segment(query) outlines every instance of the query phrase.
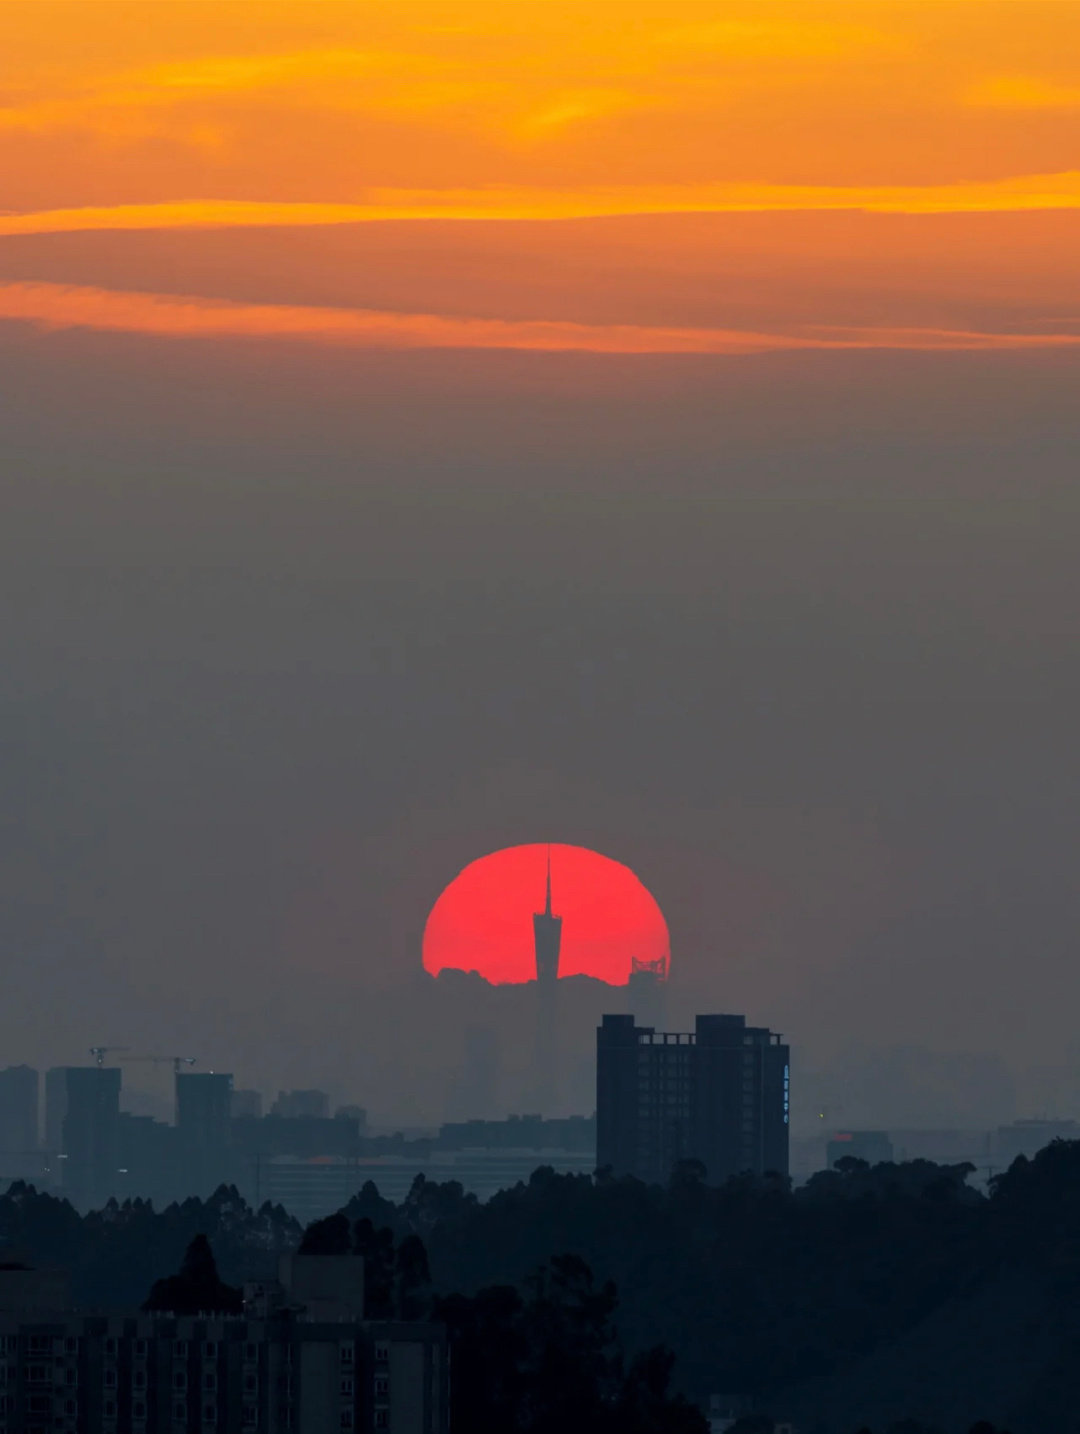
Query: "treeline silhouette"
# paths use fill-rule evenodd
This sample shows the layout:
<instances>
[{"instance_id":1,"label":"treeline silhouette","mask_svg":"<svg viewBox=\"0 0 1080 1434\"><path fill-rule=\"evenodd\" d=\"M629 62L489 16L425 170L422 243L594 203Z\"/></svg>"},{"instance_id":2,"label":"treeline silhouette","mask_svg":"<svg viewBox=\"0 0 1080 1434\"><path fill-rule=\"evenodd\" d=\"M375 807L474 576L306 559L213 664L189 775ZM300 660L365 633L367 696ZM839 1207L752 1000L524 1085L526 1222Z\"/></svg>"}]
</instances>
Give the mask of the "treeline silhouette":
<instances>
[{"instance_id":1,"label":"treeline silhouette","mask_svg":"<svg viewBox=\"0 0 1080 1434\"><path fill-rule=\"evenodd\" d=\"M273 1273L277 1254L306 1240L365 1255L374 1299L397 1311L433 1308L450 1326L455 1342L455 1388L468 1405L470 1430L568 1428L557 1391L589 1386L595 1429L615 1406L623 1409L621 1429L694 1429L695 1412L670 1395L672 1384L702 1401L713 1391L743 1398L748 1409L795 1420L802 1431L965 1434L981 1418L1014 1434L1080 1430L1080 1143L1055 1142L1031 1161L1021 1158L982 1195L968 1184L971 1167L915 1162L874 1166L851 1160L794 1190L781 1177L740 1177L713 1188L692 1163L678 1168L666 1189L608 1176L561 1176L542 1168L528 1181L481 1204L455 1184L418 1179L400 1206L384 1200L369 1182L339 1215L303 1231L279 1206L253 1211L230 1189L157 1212L137 1200L81 1217L64 1202L17 1184L0 1201L0 1239L40 1262L70 1268L80 1305L137 1306L163 1272L177 1269L195 1236L206 1235L228 1286ZM581 1347L588 1369L567 1365L557 1378L544 1362Z\"/></svg>"}]
</instances>

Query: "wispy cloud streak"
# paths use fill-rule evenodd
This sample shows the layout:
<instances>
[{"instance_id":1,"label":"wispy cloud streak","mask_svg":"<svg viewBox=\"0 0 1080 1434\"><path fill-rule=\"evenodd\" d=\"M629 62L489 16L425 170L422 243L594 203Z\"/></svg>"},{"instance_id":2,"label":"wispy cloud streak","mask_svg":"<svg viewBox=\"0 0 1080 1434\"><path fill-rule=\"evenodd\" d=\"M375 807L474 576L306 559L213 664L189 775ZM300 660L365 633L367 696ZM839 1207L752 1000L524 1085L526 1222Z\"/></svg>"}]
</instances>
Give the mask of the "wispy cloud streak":
<instances>
[{"instance_id":1,"label":"wispy cloud streak","mask_svg":"<svg viewBox=\"0 0 1080 1434\"><path fill-rule=\"evenodd\" d=\"M68 232L268 227L314 227L381 222L424 221L557 221L663 214L854 211L888 214L997 213L1080 209L1080 170L971 184L869 187L757 185L624 186L605 189L520 189L495 187L471 190L373 190L358 203L208 200L66 208L0 215L0 237Z\"/></svg>"},{"instance_id":2,"label":"wispy cloud streak","mask_svg":"<svg viewBox=\"0 0 1080 1434\"><path fill-rule=\"evenodd\" d=\"M603 324L531 319L504 320L464 316L311 306L237 303L194 297L43 283L0 284L0 319L55 330L86 329L178 339L237 338L310 342L358 348L507 350L625 355L749 355L796 350L1001 351L1080 348L1080 332L989 332L935 328L873 327L819 327L777 332L732 329Z\"/></svg>"}]
</instances>

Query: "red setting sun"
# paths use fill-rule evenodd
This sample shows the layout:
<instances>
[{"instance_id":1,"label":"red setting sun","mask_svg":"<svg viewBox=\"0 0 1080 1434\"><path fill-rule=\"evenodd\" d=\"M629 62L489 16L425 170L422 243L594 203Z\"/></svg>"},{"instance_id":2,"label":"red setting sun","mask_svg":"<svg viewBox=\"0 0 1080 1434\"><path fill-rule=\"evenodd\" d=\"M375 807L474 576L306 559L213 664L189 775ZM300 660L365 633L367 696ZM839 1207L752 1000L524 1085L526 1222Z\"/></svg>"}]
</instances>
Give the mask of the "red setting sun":
<instances>
[{"instance_id":1,"label":"red setting sun","mask_svg":"<svg viewBox=\"0 0 1080 1434\"><path fill-rule=\"evenodd\" d=\"M627 984L634 962L661 963L666 973L670 948L667 924L654 898L629 868L590 849L568 845L529 844L500 850L471 862L442 892L428 918L423 941L423 966L433 976L446 969L477 972L492 983L523 983L536 978L533 914L544 910L548 852L551 858L553 914L563 917L559 977L586 975L616 985Z\"/></svg>"}]
</instances>

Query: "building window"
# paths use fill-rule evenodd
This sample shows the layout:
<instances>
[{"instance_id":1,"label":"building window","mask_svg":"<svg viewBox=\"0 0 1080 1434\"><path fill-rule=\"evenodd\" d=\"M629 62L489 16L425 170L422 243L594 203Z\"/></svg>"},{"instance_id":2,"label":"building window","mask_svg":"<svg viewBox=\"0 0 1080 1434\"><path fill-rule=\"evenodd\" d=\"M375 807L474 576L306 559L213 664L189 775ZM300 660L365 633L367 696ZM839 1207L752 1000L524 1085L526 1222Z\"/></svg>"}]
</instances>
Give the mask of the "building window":
<instances>
[{"instance_id":1,"label":"building window","mask_svg":"<svg viewBox=\"0 0 1080 1434\"><path fill-rule=\"evenodd\" d=\"M181 1370L176 1370L173 1375L173 1386L176 1391L186 1391L187 1387L187 1375L185 1371Z\"/></svg>"},{"instance_id":2,"label":"building window","mask_svg":"<svg viewBox=\"0 0 1080 1434\"><path fill-rule=\"evenodd\" d=\"M244 1360L248 1362L257 1362L258 1356L258 1345L254 1342L246 1342L244 1349Z\"/></svg>"},{"instance_id":3,"label":"building window","mask_svg":"<svg viewBox=\"0 0 1080 1434\"><path fill-rule=\"evenodd\" d=\"M188 1344L186 1340L182 1339L176 1339L173 1345L173 1353L175 1358L186 1358L188 1353Z\"/></svg>"},{"instance_id":4,"label":"building window","mask_svg":"<svg viewBox=\"0 0 1080 1434\"><path fill-rule=\"evenodd\" d=\"M132 1385L134 1390L145 1390L147 1386L147 1373L145 1369L137 1369L133 1372L132 1379Z\"/></svg>"},{"instance_id":5,"label":"building window","mask_svg":"<svg viewBox=\"0 0 1080 1434\"><path fill-rule=\"evenodd\" d=\"M352 1376L343 1376L340 1381L339 1391L342 1396L347 1397L352 1397L355 1392L355 1382Z\"/></svg>"},{"instance_id":6,"label":"building window","mask_svg":"<svg viewBox=\"0 0 1080 1434\"><path fill-rule=\"evenodd\" d=\"M340 1347L340 1364L347 1366L352 1366L355 1361L355 1346L351 1343L343 1343Z\"/></svg>"},{"instance_id":7,"label":"building window","mask_svg":"<svg viewBox=\"0 0 1080 1434\"><path fill-rule=\"evenodd\" d=\"M65 1353L69 1355L77 1354L79 1341L76 1337L65 1337L64 1344Z\"/></svg>"},{"instance_id":8,"label":"building window","mask_svg":"<svg viewBox=\"0 0 1080 1434\"><path fill-rule=\"evenodd\" d=\"M207 1371L203 1373L202 1384L204 1391L209 1392L216 1393L218 1386L216 1373L212 1371Z\"/></svg>"},{"instance_id":9,"label":"building window","mask_svg":"<svg viewBox=\"0 0 1080 1434\"><path fill-rule=\"evenodd\" d=\"M186 1421L187 1413L187 1407L185 1402L176 1400L173 1404L172 1414L175 1421Z\"/></svg>"},{"instance_id":10,"label":"building window","mask_svg":"<svg viewBox=\"0 0 1080 1434\"><path fill-rule=\"evenodd\" d=\"M147 1410L146 1402L142 1400L135 1400L132 1405L132 1415L134 1419L145 1419Z\"/></svg>"},{"instance_id":11,"label":"building window","mask_svg":"<svg viewBox=\"0 0 1080 1434\"><path fill-rule=\"evenodd\" d=\"M105 1356L115 1358L118 1351L118 1342L115 1338L109 1337L104 1342L104 1352Z\"/></svg>"},{"instance_id":12,"label":"building window","mask_svg":"<svg viewBox=\"0 0 1080 1434\"><path fill-rule=\"evenodd\" d=\"M118 1381L117 1378L117 1372L115 1368L108 1368L103 1371L103 1387L107 1389L116 1389Z\"/></svg>"},{"instance_id":13,"label":"building window","mask_svg":"<svg viewBox=\"0 0 1080 1434\"><path fill-rule=\"evenodd\" d=\"M386 1377L375 1378L374 1385L374 1391L376 1398L384 1398L388 1396L389 1392L389 1381Z\"/></svg>"},{"instance_id":14,"label":"building window","mask_svg":"<svg viewBox=\"0 0 1080 1434\"><path fill-rule=\"evenodd\" d=\"M29 1413L34 1414L52 1414L52 1400L50 1395L32 1394L27 1396L26 1406Z\"/></svg>"},{"instance_id":15,"label":"building window","mask_svg":"<svg viewBox=\"0 0 1080 1434\"><path fill-rule=\"evenodd\" d=\"M389 1344L385 1343L376 1343L374 1351L375 1363L389 1363Z\"/></svg>"},{"instance_id":16,"label":"building window","mask_svg":"<svg viewBox=\"0 0 1080 1434\"><path fill-rule=\"evenodd\" d=\"M377 1429L385 1429L389 1427L388 1411L384 1409L374 1411L374 1427Z\"/></svg>"},{"instance_id":17,"label":"building window","mask_svg":"<svg viewBox=\"0 0 1080 1434\"><path fill-rule=\"evenodd\" d=\"M257 1375L253 1373L246 1373L243 1377L243 1389L245 1394L253 1394L257 1393L258 1385Z\"/></svg>"},{"instance_id":18,"label":"building window","mask_svg":"<svg viewBox=\"0 0 1080 1434\"><path fill-rule=\"evenodd\" d=\"M218 1346L216 1341L206 1341L203 1346L203 1354L205 1359L212 1360L217 1358L218 1354Z\"/></svg>"},{"instance_id":19,"label":"building window","mask_svg":"<svg viewBox=\"0 0 1080 1434\"><path fill-rule=\"evenodd\" d=\"M75 1417L78 1411L78 1407L75 1400L70 1398L64 1401L64 1413L66 1417Z\"/></svg>"},{"instance_id":20,"label":"building window","mask_svg":"<svg viewBox=\"0 0 1080 1434\"><path fill-rule=\"evenodd\" d=\"M352 1409L341 1410L339 1422L339 1428L342 1430L352 1431L355 1427L354 1422L354 1413Z\"/></svg>"},{"instance_id":21,"label":"building window","mask_svg":"<svg viewBox=\"0 0 1080 1434\"><path fill-rule=\"evenodd\" d=\"M246 1429L257 1427L258 1421L258 1411L256 1406L248 1404L243 1406L242 1415L242 1427Z\"/></svg>"},{"instance_id":22,"label":"building window","mask_svg":"<svg viewBox=\"0 0 1080 1434\"><path fill-rule=\"evenodd\" d=\"M106 1400L103 1404L103 1417L107 1419L112 1419L116 1417L117 1411L117 1405L115 1400Z\"/></svg>"},{"instance_id":23,"label":"building window","mask_svg":"<svg viewBox=\"0 0 1080 1434\"><path fill-rule=\"evenodd\" d=\"M204 1423L215 1423L217 1415L217 1408L215 1403L205 1403L203 1407L202 1416Z\"/></svg>"}]
</instances>

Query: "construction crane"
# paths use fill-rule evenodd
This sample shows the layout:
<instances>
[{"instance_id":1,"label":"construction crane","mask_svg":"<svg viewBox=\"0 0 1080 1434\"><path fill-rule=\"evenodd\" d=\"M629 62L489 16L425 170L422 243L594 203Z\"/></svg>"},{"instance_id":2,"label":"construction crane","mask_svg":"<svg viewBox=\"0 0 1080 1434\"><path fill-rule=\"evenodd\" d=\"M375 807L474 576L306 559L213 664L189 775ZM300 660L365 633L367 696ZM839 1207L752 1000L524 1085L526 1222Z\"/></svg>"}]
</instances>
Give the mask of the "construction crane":
<instances>
[{"instance_id":1,"label":"construction crane","mask_svg":"<svg viewBox=\"0 0 1080 1434\"><path fill-rule=\"evenodd\" d=\"M91 1054L95 1059L96 1066L100 1068L103 1067L106 1055L111 1052L120 1052L129 1050L131 1048L124 1046L114 1046L100 1045L89 1048Z\"/></svg>"},{"instance_id":2,"label":"construction crane","mask_svg":"<svg viewBox=\"0 0 1080 1434\"><path fill-rule=\"evenodd\" d=\"M125 1062L138 1063L151 1063L155 1065L172 1063L174 1075L180 1074L183 1066L192 1066L197 1063L197 1058L188 1056L176 1055L178 1056L124 1056L120 1059Z\"/></svg>"}]
</instances>

